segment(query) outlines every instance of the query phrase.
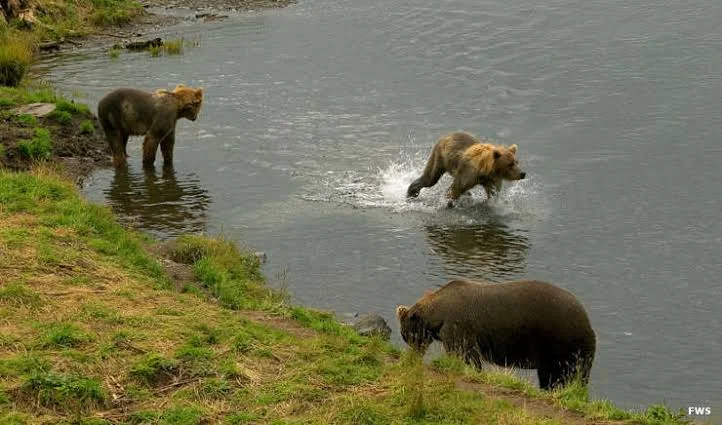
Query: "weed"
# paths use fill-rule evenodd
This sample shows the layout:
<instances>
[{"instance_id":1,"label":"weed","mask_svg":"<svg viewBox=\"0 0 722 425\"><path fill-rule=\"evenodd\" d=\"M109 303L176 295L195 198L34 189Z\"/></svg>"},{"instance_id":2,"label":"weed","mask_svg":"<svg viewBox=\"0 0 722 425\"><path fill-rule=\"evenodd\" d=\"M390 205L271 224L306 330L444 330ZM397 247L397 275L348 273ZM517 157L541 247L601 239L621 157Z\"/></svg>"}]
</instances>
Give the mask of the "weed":
<instances>
[{"instance_id":1,"label":"weed","mask_svg":"<svg viewBox=\"0 0 722 425\"><path fill-rule=\"evenodd\" d=\"M41 298L39 294L27 286L19 283L10 283L1 287L0 288L0 304L7 304L17 306L29 306L36 307L41 304Z\"/></svg>"},{"instance_id":2,"label":"weed","mask_svg":"<svg viewBox=\"0 0 722 425\"><path fill-rule=\"evenodd\" d=\"M95 131L95 127L92 121L88 120L86 120L80 123L80 134L93 134Z\"/></svg>"},{"instance_id":3,"label":"weed","mask_svg":"<svg viewBox=\"0 0 722 425\"><path fill-rule=\"evenodd\" d=\"M18 357L0 360L0 376L8 377L11 376L22 376L41 373L47 373L50 369L50 364L46 359L31 353L24 355Z\"/></svg>"},{"instance_id":4,"label":"weed","mask_svg":"<svg viewBox=\"0 0 722 425\"><path fill-rule=\"evenodd\" d=\"M49 114L48 113L48 118L53 120L62 125L69 125L72 121L72 116L70 112L57 109Z\"/></svg>"},{"instance_id":5,"label":"weed","mask_svg":"<svg viewBox=\"0 0 722 425\"><path fill-rule=\"evenodd\" d=\"M172 55L178 55L183 53L184 41L181 37L181 39L171 40L167 40L163 42L163 50L165 54Z\"/></svg>"},{"instance_id":6,"label":"weed","mask_svg":"<svg viewBox=\"0 0 722 425\"><path fill-rule=\"evenodd\" d=\"M156 353L148 353L140 360L133 365L130 372L131 376L137 379L142 383L149 386L155 386L173 379L177 370L176 362L165 358L161 355Z\"/></svg>"},{"instance_id":7,"label":"weed","mask_svg":"<svg viewBox=\"0 0 722 425\"><path fill-rule=\"evenodd\" d=\"M83 410L102 405L106 398L99 381L90 378L75 376L58 375L47 372L39 372L32 374L26 378L22 386L23 393L37 401L42 406L70 411Z\"/></svg>"},{"instance_id":8,"label":"weed","mask_svg":"<svg viewBox=\"0 0 722 425\"><path fill-rule=\"evenodd\" d=\"M75 103L74 101L70 101L63 99L59 99L56 103L56 110L62 112L66 112L72 115L87 115L91 113L87 105L79 103Z\"/></svg>"},{"instance_id":9,"label":"weed","mask_svg":"<svg viewBox=\"0 0 722 425\"><path fill-rule=\"evenodd\" d=\"M41 347L60 347L67 348L76 347L90 340L90 337L76 325L69 323L55 323L47 325L42 340Z\"/></svg>"},{"instance_id":10,"label":"weed","mask_svg":"<svg viewBox=\"0 0 722 425\"><path fill-rule=\"evenodd\" d=\"M35 116L27 114L20 114L15 118L21 125L29 127L33 127L37 126L38 122L37 118Z\"/></svg>"},{"instance_id":11,"label":"weed","mask_svg":"<svg viewBox=\"0 0 722 425\"><path fill-rule=\"evenodd\" d=\"M160 418L160 424L167 425L201 425L204 415L204 413L202 409L196 406L188 406L186 407L175 407L165 410Z\"/></svg>"},{"instance_id":12,"label":"weed","mask_svg":"<svg viewBox=\"0 0 722 425\"><path fill-rule=\"evenodd\" d=\"M15 37L0 36L0 86L9 86L14 87L19 85L23 77L29 68L34 55L34 49L32 43L27 39Z\"/></svg>"},{"instance_id":13,"label":"weed","mask_svg":"<svg viewBox=\"0 0 722 425\"><path fill-rule=\"evenodd\" d=\"M149 51L151 56L154 57L158 57L161 55L162 51L162 46L152 46L148 49Z\"/></svg>"},{"instance_id":14,"label":"weed","mask_svg":"<svg viewBox=\"0 0 722 425\"><path fill-rule=\"evenodd\" d=\"M122 50L122 49L116 47L112 47L109 51L109 55L111 59L116 59L119 57Z\"/></svg>"},{"instance_id":15,"label":"weed","mask_svg":"<svg viewBox=\"0 0 722 425\"><path fill-rule=\"evenodd\" d=\"M29 159L38 160L42 160L49 159L52 152L52 142L49 130L42 128L35 128L35 137L30 140L23 140L18 143L18 149L21 155Z\"/></svg>"}]
</instances>

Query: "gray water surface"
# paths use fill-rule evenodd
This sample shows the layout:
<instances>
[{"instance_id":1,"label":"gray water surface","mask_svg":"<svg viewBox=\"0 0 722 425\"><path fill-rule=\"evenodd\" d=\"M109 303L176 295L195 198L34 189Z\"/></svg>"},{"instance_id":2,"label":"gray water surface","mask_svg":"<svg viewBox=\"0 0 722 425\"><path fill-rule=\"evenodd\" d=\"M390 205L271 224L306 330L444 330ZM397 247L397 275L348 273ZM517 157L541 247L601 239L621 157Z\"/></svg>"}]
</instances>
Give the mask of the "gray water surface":
<instances>
[{"instance_id":1,"label":"gray water surface","mask_svg":"<svg viewBox=\"0 0 722 425\"><path fill-rule=\"evenodd\" d=\"M663 401L677 408L700 405L722 413L721 320L722 187L720 183L722 65L721 2L714 0L655 2L648 0L439 1L419 0L304 0L289 9L242 15L213 25L183 27L177 31L202 43L181 56L150 58L145 54L125 54L113 61L107 53L91 52L56 60L48 75L63 91L81 90L90 106L112 87L129 85L152 89L183 83L204 86L206 99L198 122L179 121L174 172L143 173L140 166L140 139L130 140L131 170L123 176L106 169L95 174L85 189L87 196L110 205L156 235L170 237L185 231L221 232L269 255L266 273L271 278L285 269L296 302L337 311L377 311L389 321L399 342L393 310L399 303L413 303L424 291L458 275L500 281L528 276L548 280L572 291L587 305L599 342L592 377L592 393L632 409ZM403 199L407 186L421 171L435 139L460 128L501 143L517 143L527 180L505 186L499 199L488 204L479 189L455 211L442 208L448 177L409 204Z\"/></svg>"}]
</instances>

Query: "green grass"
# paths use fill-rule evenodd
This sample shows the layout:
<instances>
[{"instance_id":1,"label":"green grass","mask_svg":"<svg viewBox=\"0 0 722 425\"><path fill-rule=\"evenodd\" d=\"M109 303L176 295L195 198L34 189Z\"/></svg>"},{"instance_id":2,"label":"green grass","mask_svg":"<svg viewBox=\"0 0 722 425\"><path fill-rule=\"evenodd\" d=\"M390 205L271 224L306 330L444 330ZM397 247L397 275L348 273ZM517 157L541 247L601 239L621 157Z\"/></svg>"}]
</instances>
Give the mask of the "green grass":
<instances>
[{"instance_id":1,"label":"green grass","mask_svg":"<svg viewBox=\"0 0 722 425\"><path fill-rule=\"evenodd\" d=\"M95 126L92 121L88 120L86 120L80 123L80 134L91 134L95 133Z\"/></svg>"},{"instance_id":2,"label":"green grass","mask_svg":"<svg viewBox=\"0 0 722 425\"><path fill-rule=\"evenodd\" d=\"M16 36L0 35L0 86L9 86L14 87L19 85L33 60L34 54L34 50L33 43L28 38Z\"/></svg>"},{"instance_id":3,"label":"green grass","mask_svg":"<svg viewBox=\"0 0 722 425\"><path fill-rule=\"evenodd\" d=\"M38 121L36 117L28 114L19 114L21 115L17 115L15 119L21 124L24 126L30 127L34 127L38 125Z\"/></svg>"},{"instance_id":4,"label":"green grass","mask_svg":"<svg viewBox=\"0 0 722 425\"><path fill-rule=\"evenodd\" d=\"M111 59L115 59L119 58L121 51L122 53L122 48L112 47L113 48L109 49L109 55Z\"/></svg>"},{"instance_id":5,"label":"green grass","mask_svg":"<svg viewBox=\"0 0 722 425\"><path fill-rule=\"evenodd\" d=\"M50 133L47 129L41 128L35 128L35 136L30 140L21 140L17 145L19 153L27 159L36 160L46 160L51 157L53 144L51 138Z\"/></svg>"},{"instance_id":6,"label":"green grass","mask_svg":"<svg viewBox=\"0 0 722 425\"><path fill-rule=\"evenodd\" d=\"M42 406L60 410L75 411L85 411L103 404L106 398L103 388L98 380L79 376L59 375L46 372L38 372L30 375L26 378L21 388L24 397L28 397Z\"/></svg>"},{"instance_id":7,"label":"green grass","mask_svg":"<svg viewBox=\"0 0 722 425\"><path fill-rule=\"evenodd\" d=\"M41 296L38 293L27 286L20 283L9 283L0 287L0 305L4 304L18 306L27 306L36 307L42 304Z\"/></svg>"},{"instance_id":8,"label":"green grass","mask_svg":"<svg viewBox=\"0 0 722 425\"><path fill-rule=\"evenodd\" d=\"M72 121L72 116L70 112L60 110L56 109L55 111L51 112L47 117L51 119L62 125L69 125Z\"/></svg>"},{"instance_id":9,"label":"green grass","mask_svg":"<svg viewBox=\"0 0 722 425\"><path fill-rule=\"evenodd\" d=\"M178 55L183 53L184 44L184 40L182 39L168 40L164 41L163 46L163 50L165 54L172 55Z\"/></svg>"},{"instance_id":10,"label":"green grass","mask_svg":"<svg viewBox=\"0 0 722 425\"><path fill-rule=\"evenodd\" d=\"M2 164L3 160L5 157L5 147L1 142L0 145L0 167Z\"/></svg>"},{"instance_id":11,"label":"green grass","mask_svg":"<svg viewBox=\"0 0 722 425\"><path fill-rule=\"evenodd\" d=\"M263 423L268 424L557 424L561 422L504 400L493 390L498 387L513 388L517 394L581 412L592 420L624 419L646 424L679 424L683 422L665 408L653 406L643 412L625 412L604 401L590 401L585 388L572 386L553 393L541 391L509 372L476 371L453 357L434 358L429 369L415 352L400 352L382 339L361 337L351 329L336 322L331 314L290 305L286 296L268 289L255 256L224 239L188 236L166 245L169 257L195 271L198 290L207 295L208 301L193 294L174 292L159 263L147 253L154 241L120 227L108 209L83 201L74 186L41 168L33 173L0 172L0 269L8 279L0 287L0 423L89 423L106 420L110 423L137 424Z\"/></svg>"},{"instance_id":12,"label":"green grass","mask_svg":"<svg viewBox=\"0 0 722 425\"><path fill-rule=\"evenodd\" d=\"M44 331L41 342L43 347L68 348L78 347L87 342L92 338L76 325L69 323L53 323L48 325L43 325Z\"/></svg>"}]
</instances>

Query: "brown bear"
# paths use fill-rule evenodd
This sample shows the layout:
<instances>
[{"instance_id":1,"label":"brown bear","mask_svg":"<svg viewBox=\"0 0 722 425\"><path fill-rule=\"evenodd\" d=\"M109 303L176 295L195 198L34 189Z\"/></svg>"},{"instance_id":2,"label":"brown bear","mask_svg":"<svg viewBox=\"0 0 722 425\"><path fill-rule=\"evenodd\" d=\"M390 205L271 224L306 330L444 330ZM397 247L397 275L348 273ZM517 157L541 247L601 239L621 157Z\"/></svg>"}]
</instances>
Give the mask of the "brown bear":
<instances>
[{"instance_id":1,"label":"brown bear","mask_svg":"<svg viewBox=\"0 0 722 425\"><path fill-rule=\"evenodd\" d=\"M447 193L449 200L449 206L462 195L472 188L479 184L483 186L489 199L501 189L502 180L520 180L525 178L526 173L520 169L516 156L517 148L516 144L506 147L482 142L466 132L455 132L441 137L437 142L433 149L422 176L411 183L407 192L407 198L417 197L422 188L435 186L444 173L449 172L454 178L453 182Z\"/></svg>"},{"instance_id":2,"label":"brown bear","mask_svg":"<svg viewBox=\"0 0 722 425\"><path fill-rule=\"evenodd\" d=\"M480 369L483 361L526 369L537 369L540 388L550 389L567 384L576 377L587 385L595 353L596 339L583 305L569 292L546 282L530 280L493 284L454 279L434 292L428 292L411 307L399 305L396 310L402 337L409 346L423 354L434 340L440 340L446 352L457 356Z\"/></svg>"},{"instance_id":3,"label":"brown bear","mask_svg":"<svg viewBox=\"0 0 722 425\"><path fill-rule=\"evenodd\" d=\"M132 88L120 88L109 93L101 99L98 105L98 117L113 154L113 163L117 166L125 165L127 157L126 146L130 135L145 135L143 146L143 162L147 167L154 164L159 144L165 165L172 165L172 158L175 139L175 127L178 119L183 118L195 121L200 111L203 98L203 89L179 85L172 91L160 89L152 93Z\"/></svg>"}]
</instances>

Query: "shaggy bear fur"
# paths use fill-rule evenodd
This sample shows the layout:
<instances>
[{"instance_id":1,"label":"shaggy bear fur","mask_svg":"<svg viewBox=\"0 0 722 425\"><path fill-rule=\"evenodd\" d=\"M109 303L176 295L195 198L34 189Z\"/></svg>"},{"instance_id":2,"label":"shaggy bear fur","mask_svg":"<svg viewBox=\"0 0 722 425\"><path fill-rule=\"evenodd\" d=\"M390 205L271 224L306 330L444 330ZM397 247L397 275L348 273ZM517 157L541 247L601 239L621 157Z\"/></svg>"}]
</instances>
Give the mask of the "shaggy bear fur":
<instances>
[{"instance_id":1,"label":"shaggy bear fur","mask_svg":"<svg viewBox=\"0 0 722 425\"><path fill-rule=\"evenodd\" d=\"M466 362L480 368L483 360L499 365L537 370L541 388L548 389L567 384L577 376L587 384L595 353L596 339L584 307L572 294L549 283L529 280L495 284L487 284L455 279L434 292L428 292L412 307L398 305L396 312L403 340L410 346L423 354L434 339L441 341L447 352L461 357Z\"/></svg>"},{"instance_id":2,"label":"shaggy bear fur","mask_svg":"<svg viewBox=\"0 0 722 425\"><path fill-rule=\"evenodd\" d=\"M522 180L527 174L520 169L516 158L517 148L515 144L508 147L481 142L468 133L462 132L455 132L442 137L437 142L428 161L422 176L410 184L407 193L407 197L417 197L422 188L435 186L444 173L449 172L454 178L453 182L447 193L449 200L449 206L462 195L475 186L482 184L489 199L500 190L503 180Z\"/></svg>"},{"instance_id":3,"label":"shaggy bear fur","mask_svg":"<svg viewBox=\"0 0 722 425\"><path fill-rule=\"evenodd\" d=\"M150 166L154 164L157 150L159 145L162 153L165 165L172 165L173 148L175 141L175 127L178 119L183 118L195 121L201 108L203 97L203 88L194 88L178 85L173 91L161 90L151 93L132 88L122 88L114 90L101 99L98 106L98 117L113 154L113 161L116 166L126 165L127 155L126 148L129 135L145 135L143 146L143 163Z\"/></svg>"}]
</instances>

